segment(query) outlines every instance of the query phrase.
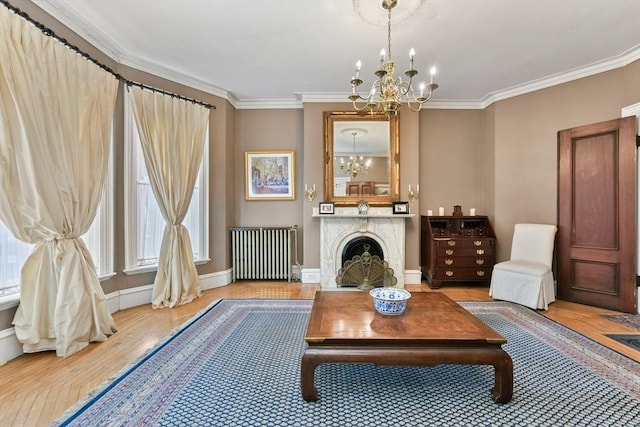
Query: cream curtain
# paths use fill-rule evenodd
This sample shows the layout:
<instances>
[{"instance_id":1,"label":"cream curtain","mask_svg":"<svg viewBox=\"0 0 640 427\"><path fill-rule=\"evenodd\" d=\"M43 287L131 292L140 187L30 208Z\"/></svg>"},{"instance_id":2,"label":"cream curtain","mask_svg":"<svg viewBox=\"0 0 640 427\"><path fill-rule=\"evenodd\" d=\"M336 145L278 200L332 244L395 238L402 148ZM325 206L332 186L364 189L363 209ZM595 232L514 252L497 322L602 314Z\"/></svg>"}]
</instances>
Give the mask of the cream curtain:
<instances>
[{"instance_id":1,"label":"cream curtain","mask_svg":"<svg viewBox=\"0 0 640 427\"><path fill-rule=\"evenodd\" d=\"M195 182L202 159L209 116L209 110L196 104L170 96L130 86L136 122L141 141L143 154L153 192L166 223L159 258L158 269L153 288L152 303L153 308L170 307L188 303L201 295L201 284L194 264L191 244L187 228L181 224L189 208Z\"/></svg>"},{"instance_id":2,"label":"cream curtain","mask_svg":"<svg viewBox=\"0 0 640 427\"><path fill-rule=\"evenodd\" d=\"M68 356L80 350L93 341L103 341L116 330L90 254L80 236L88 230L95 216L103 191L108 163L111 125L118 83L116 78L53 39L44 35L36 28L4 7L0 7L0 218L16 237L36 246L22 268L20 287L20 303L14 319L16 335L26 353L54 349L58 356Z\"/></svg>"}]
</instances>

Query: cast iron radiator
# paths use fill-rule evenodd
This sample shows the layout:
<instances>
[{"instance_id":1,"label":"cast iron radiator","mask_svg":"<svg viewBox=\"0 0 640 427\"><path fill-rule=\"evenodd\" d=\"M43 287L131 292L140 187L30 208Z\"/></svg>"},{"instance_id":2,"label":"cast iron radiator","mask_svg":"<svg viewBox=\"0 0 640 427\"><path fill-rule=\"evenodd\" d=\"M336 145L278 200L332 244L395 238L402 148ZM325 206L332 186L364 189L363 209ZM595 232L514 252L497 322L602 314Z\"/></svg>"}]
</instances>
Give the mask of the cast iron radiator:
<instances>
[{"instance_id":1,"label":"cast iron radiator","mask_svg":"<svg viewBox=\"0 0 640 427\"><path fill-rule=\"evenodd\" d=\"M268 228L260 227L241 227L231 228L232 261L233 281L240 279L253 280L281 280L286 279L290 282L292 278L292 262L296 253L297 231L297 226L291 227Z\"/></svg>"}]
</instances>

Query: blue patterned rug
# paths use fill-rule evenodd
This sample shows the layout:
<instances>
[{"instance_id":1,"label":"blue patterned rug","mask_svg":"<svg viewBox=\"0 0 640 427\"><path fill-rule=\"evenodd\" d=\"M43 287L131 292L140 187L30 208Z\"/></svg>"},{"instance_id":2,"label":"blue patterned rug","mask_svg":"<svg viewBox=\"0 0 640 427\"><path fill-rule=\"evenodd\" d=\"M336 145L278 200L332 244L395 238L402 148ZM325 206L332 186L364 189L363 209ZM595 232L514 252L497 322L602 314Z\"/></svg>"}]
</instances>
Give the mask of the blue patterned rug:
<instances>
[{"instance_id":1,"label":"blue patterned rug","mask_svg":"<svg viewBox=\"0 0 640 427\"><path fill-rule=\"evenodd\" d=\"M466 302L462 305L508 339L504 347L514 361L514 399L508 404L494 404L489 391L493 384L493 368L489 366L381 367L363 364L328 364L317 367L315 382L320 400L311 404L302 399L299 386L300 362L305 344L303 340L312 300L221 300L202 312L150 353L120 373L118 377L66 412L54 425L71 426L403 426L640 426L640 364L615 352L528 309L506 302Z\"/></svg>"}]
</instances>

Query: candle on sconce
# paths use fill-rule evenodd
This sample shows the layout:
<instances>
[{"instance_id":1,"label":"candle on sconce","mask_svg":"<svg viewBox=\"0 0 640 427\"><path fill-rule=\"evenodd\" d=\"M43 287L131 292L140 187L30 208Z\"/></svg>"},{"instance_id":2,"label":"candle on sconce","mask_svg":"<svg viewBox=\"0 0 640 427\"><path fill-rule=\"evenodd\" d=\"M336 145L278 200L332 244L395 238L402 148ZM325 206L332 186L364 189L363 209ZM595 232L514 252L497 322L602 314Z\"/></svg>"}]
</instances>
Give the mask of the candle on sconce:
<instances>
[{"instance_id":1,"label":"candle on sconce","mask_svg":"<svg viewBox=\"0 0 640 427\"><path fill-rule=\"evenodd\" d=\"M439 216L444 216L444 207L439 207L438 213L439 211Z\"/></svg>"},{"instance_id":2,"label":"candle on sconce","mask_svg":"<svg viewBox=\"0 0 640 427\"><path fill-rule=\"evenodd\" d=\"M433 216L433 211L431 210L427 210L427 216Z\"/></svg>"},{"instance_id":3,"label":"candle on sconce","mask_svg":"<svg viewBox=\"0 0 640 427\"><path fill-rule=\"evenodd\" d=\"M416 191L419 192L420 191L419 188L419 184L417 184L416 187Z\"/></svg>"},{"instance_id":4,"label":"candle on sconce","mask_svg":"<svg viewBox=\"0 0 640 427\"><path fill-rule=\"evenodd\" d=\"M476 210L475 208L471 208L470 211L470 216L475 216L476 214Z\"/></svg>"},{"instance_id":5,"label":"candle on sconce","mask_svg":"<svg viewBox=\"0 0 640 427\"><path fill-rule=\"evenodd\" d=\"M408 188L409 193L411 193L412 189L411 183L410 185L409 183Z\"/></svg>"}]
</instances>

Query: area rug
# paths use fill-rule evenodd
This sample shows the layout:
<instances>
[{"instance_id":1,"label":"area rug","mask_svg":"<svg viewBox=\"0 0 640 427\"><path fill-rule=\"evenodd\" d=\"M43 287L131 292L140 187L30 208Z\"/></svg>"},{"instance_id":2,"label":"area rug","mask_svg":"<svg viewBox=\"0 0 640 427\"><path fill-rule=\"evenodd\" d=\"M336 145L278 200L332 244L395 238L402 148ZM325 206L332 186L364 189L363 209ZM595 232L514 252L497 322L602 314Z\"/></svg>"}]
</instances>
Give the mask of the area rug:
<instances>
[{"instance_id":1,"label":"area rug","mask_svg":"<svg viewBox=\"0 0 640 427\"><path fill-rule=\"evenodd\" d=\"M320 400L311 403L303 400L300 393L300 361L305 347L304 338L312 300L220 300L202 312L155 349L64 414L54 425L59 426L416 426L636 426L640 423L640 364L558 324L526 308L506 302L463 302L463 306L508 339L504 347L514 361L514 393L509 404L495 404L489 396L493 381L493 366L382 367L366 364L325 364L317 367L315 382Z\"/></svg>"},{"instance_id":2,"label":"area rug","mask_svg":"<svg viewBox=\"0 0 640 427\"><path fill-rule=\"evenodd\" d=\"M630 314L608 314L602 316L613 321L629 327L634 328L640 331L640 315Z\"/></svg>"}]
</instances>

